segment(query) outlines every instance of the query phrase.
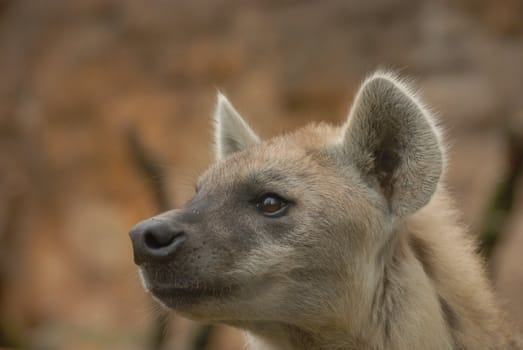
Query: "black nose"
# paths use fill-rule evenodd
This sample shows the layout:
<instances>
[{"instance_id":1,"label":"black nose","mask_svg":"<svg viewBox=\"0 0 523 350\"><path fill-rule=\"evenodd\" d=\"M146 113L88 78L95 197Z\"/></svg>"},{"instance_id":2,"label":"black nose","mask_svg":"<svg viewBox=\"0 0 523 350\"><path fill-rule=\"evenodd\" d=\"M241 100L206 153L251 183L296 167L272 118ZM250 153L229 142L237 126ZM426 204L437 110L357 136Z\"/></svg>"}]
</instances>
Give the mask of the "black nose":
<instances>
[{"instance_id":1,"label":"black nose","mask_svg":"<svg viewBox=\"0 0 523 350\"><path fill-rule=\"evenodd\" d=\"M169 221L152 218L138 223L130 232L130 236L133 246L134 260L137 265L147 262L164 262L170 260L186 239L185 233L174 224L170 223Z\"/></svg>"}]
</instances>

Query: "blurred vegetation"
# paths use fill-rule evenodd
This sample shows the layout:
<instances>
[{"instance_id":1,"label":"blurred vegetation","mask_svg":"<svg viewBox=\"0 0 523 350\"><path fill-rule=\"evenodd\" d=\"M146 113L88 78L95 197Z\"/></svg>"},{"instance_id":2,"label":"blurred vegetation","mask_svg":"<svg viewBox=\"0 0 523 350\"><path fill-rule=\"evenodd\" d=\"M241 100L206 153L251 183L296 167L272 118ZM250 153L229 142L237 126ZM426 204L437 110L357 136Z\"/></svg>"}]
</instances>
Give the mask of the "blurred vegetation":
<instances>
[{"instance_id":1,"label":"blurred vegetation","mask_svg":"<svg viewBox=\"0 0 523 350\"><path fill-rule=\"evenodd\" d=\"M508 148L506 158L508 165L507 173L504 178L496 188L492 199L488 206L480 233L480 243L479 248L481 253L488 259L490 259L498 243L503 237L508 216L512 213L515 203L515 198L517 190L518 182L523 176L523 130L518 130L518 126L512 125L505 128L506 138L508 141Z\"/></svg>"}]
</instances>

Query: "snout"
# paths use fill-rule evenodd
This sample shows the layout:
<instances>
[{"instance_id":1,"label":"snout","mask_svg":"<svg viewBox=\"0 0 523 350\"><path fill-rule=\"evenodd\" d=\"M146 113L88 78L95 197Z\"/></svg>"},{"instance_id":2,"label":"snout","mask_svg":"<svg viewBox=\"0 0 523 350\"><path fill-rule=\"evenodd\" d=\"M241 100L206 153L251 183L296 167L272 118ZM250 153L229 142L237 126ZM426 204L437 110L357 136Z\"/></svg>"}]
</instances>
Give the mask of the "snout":
<instances>
[{"instance_id":1,"label":"snout","mask_svg":"<svg viewBox=\"0 0 523 350\"><path fill-rule=\"evenodd\" d=\"M177 224L165 219L156 217L138 223L129 233L132 243L135 264L139 265L145 263L160 263L171 260L186 240L186 234Z\"/></svg>"}]
</instances>

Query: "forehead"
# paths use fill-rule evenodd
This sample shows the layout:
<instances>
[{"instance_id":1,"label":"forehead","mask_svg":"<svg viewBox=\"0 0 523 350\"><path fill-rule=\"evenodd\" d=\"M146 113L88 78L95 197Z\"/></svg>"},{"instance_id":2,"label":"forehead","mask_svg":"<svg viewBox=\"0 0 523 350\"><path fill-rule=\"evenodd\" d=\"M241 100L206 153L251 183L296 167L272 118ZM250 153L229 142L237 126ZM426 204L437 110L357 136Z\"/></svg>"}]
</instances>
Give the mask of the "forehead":
<instances>
[{"instance_id":1,"label":"forehead","mask_svg":"<svg viewBox=\"0 0 523 350\"><path fill-rule=\"evenodd\" d=\"M223 160L216 163L200 177L199 182L204 183L211 182L215 184L246 180L270 182L289 181L294 177L303 179L304 176L319 175L322 171L321 163L327 160L322 156L324 150L330 145L339 141L339 129L327 125L311 125L289 134L273 138L251 148L233 154Z\"/></svg>"}]
</instances>

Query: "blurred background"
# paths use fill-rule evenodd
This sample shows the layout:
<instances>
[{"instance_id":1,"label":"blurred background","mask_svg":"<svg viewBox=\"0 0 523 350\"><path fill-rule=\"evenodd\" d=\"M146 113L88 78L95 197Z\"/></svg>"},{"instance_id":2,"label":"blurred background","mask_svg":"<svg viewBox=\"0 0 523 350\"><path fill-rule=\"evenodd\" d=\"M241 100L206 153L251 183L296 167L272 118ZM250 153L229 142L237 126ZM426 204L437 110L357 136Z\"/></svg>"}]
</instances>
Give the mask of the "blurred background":
<instances>
[{"instance_id":1,"label":"blurred background","mask_svg":"<svg viewBox=\"0 0 523 350\"><path fill-rule=\"evenodd\" d=\"M194 179L212 161L210 120L217 88L222 89L256 130L265 137L317 120L343 122L355 91L366 74L379 67L392 68L415 79L424 99L440 116L451 144L448 185L464 215L462 220L479 240L493 280L508 313L523 326L523 50L523 2L519 0L334 0L328 1L266 0L241 1L223 0L0 0L0 348L57 349L188 349L241 350L243 343L238 331L223 327L201 327L181 318L158 311L141 288L133 261L128 231L138 221L183 202L192 196Z\"/></svg>"}]
</instances>

